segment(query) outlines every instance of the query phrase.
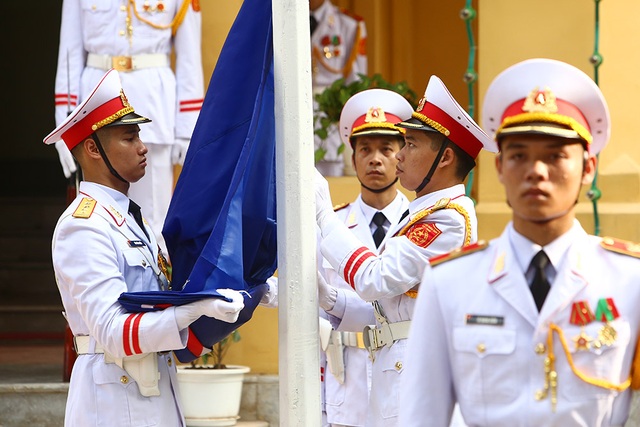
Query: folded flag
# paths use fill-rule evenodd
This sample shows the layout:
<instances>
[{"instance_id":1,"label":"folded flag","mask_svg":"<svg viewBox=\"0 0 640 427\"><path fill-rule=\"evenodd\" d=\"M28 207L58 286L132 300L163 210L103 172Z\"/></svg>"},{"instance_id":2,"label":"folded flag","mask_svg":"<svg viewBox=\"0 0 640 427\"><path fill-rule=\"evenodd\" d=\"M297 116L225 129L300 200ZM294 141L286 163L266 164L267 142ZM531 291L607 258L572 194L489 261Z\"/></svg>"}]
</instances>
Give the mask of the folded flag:
<instances>
[{"instance_id":1,"label":"folded flag","mask_svg":"<svg viewBox=\"0 0 640 427\"><path fill-rule=\"evenodd\" d=\"M157 310L210 297L223 297L215 289L230 288L245 292L245 306L237 323L231 324L203 316L191 325L187 348L174 352L181 362L191 361L250 319L267 288L265 281L275 272L277 265L275 172L275 136L271 0L245 0L227 37L211 79L162 231L166 242L172 266L172 291L122 293L119 300L126 309L132 311Z\"/></svg>"}]
</instances>

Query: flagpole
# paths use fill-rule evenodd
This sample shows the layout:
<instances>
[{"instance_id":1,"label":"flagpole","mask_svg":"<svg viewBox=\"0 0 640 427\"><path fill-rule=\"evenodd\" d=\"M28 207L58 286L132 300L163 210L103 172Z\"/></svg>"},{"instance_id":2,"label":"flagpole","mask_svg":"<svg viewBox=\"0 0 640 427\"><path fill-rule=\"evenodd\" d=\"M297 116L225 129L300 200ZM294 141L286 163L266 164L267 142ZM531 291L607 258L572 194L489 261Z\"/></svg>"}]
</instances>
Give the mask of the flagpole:
<instances>
[{"instance_id":1,"label":"flagpole","mask_svg":"<svg viewBox=\"0 0 640 427\"><path fill-rule=\"evenodd\" d=\"M279 309L279 384L280 426L320 427L321 422L319 353L316 246L316 238L313 151L313 128L309 18L309 6L307 1L295 0L272 0L273 20L274 74L276 141L276 160L278 243Z\"/></svg>"}]
</instances>

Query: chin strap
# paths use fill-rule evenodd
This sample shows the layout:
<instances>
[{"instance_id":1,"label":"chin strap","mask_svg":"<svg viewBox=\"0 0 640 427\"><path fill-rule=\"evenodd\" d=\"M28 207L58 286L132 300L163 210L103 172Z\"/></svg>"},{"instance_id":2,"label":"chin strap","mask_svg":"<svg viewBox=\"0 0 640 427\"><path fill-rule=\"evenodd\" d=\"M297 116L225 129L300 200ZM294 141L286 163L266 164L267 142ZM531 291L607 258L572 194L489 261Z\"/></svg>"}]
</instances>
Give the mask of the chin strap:
<instances>
[{"instance_id":1,"label":"chin strap","mask_svg":"<svg viewBox=\"0 0 640 427\"><path fill-rule=\"evenodd\" d=\"M415 190L416 194L417 193L421 192L424 188L430 181L435 172L437 166L442 157L443 154L449 143L448 139L444 139L444 140L429 171L422 182Z\"/></svg>"},{"instance_id":2,"label":"chin strap","mask_svg":"<svg viewBox=\"0 0 640 427\"><path fill-rule=\"evenodd\" d=\"M361 186L367 190L374 193L378 194L379 193L383 193L394 185L395 185L398 180L397 176L390 184L380 189L373 189L367 186L363 183L360 181Z\"/></svg>"},{"instance_id":3,"label":"chin strap","mask_svg":"<svg viewBox=\"0 0 640 427\"><path fill-rule=\"evenodd\" d=\"M129 182L122 178L120 174L114 169L109 160L98 137L96 132L94 132L92 136L95 139L97 148L101 155L105 163L109 170L115 177L123 182L127 183Z\"/></svg>"}]
</instances>

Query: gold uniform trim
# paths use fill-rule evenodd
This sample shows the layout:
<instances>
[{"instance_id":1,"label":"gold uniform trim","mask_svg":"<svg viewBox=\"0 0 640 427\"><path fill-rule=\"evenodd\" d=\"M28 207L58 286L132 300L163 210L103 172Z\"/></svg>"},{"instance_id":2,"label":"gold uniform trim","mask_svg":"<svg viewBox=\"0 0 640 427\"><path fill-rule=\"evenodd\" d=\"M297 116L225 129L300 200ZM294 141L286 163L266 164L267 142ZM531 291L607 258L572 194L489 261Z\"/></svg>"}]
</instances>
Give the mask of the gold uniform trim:
<instances>
[{"instance_id":1,"label":"gold uniform trim","mask_svg":"<svg viewBox=\"0 0 640 427\"><path fill-rule=\"evenodd\" d=\"M425 115L417 112L413 112L412 117L417 119L438 131L440 133L448 137L450 135L450 131L445 127L439 123L434 120L429 118Z\"/></svg>"},{"instance_id":2,"label":"gold uniform trim","mask_svg":"<svg viewBox=\"0 0 640 427\"><path fill-rule=\"evenodd\" d=\"M505 118L501 125L496 131L496 136L499 136L502 131L507 131L509 127L535 122L549 123L566 126L575 131L578 135L578 136L589 144L592 142L593 138L590 132L583 126L574 119L561 114L538 112L533 112L529 113L524 113Z\"/></svg>"},{"instance_id":3,"label":"gold uniform trim","mask_svg":"<svg viewBox=\"0 0 640 427\"><path fill-rule=\"evenodd\" d=\"M73 217L78 218L89 218L92 214L94 210L97 203L96 200L86 197L84 197L72 215Z\"/></svg>"},{"instance_id":4,"label":"gold uniform trim","mask_svg":"<svg viewBox=\"0 0 640 427\"><path fill-rule=\"evenodd\" d=\"M480 240L475 245L471 245L457 248L445 255L441 256L437 256L428 262L432 267L443 263L447 261L451 260L486 249L489 245L488 241Z\"/></svg>"},{"instance_id":5,"label":"gold uniform trim","mask_svg":"<svg viewBox=\"0 0 640 427\"><path fill-rule=\"evenodd\" d=\"M468 212L460 205L451 202L451 198L442 198L435 203L432 207L419 212L410 220L408 224L401 229L397 234L397 236L405 235L417 222L436 211L443 209L453 209L462 215L465 221L465 236L463 245L465 246L470 244L471 238L471 221ZM418 290L412 289L404 293L411 298L417 298Z\"/></svg>"}]
</instances>

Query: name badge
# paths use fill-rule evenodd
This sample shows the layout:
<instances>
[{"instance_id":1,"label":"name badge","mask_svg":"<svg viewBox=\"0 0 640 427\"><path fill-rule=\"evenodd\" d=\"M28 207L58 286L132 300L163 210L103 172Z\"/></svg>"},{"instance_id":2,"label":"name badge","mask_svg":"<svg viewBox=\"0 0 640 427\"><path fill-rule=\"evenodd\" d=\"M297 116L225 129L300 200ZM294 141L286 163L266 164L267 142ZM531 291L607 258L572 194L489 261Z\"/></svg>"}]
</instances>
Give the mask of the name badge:
<instances>
[{"instance_id":1,"label":"name badge","mask_svg":"<svg viewBox=\"0 0 640 427\"><path fill-rule=\"evenodd\" d=\"M466 314L466 325L479 325L500 326L504 326L504 317L500 316L478 315L470 314Z\"/></svg>"},{"instance_id":2,"label":"name badge","mask_svg":"<svg viewBox=\"0 0 640 427\"><path fill-rule=\"evenodd\" d=\"M129 246L132 247L132 248L145 246L145 244L143 241L139 240L129 240L128 243Z\"/></svg>"}]
</instances>

